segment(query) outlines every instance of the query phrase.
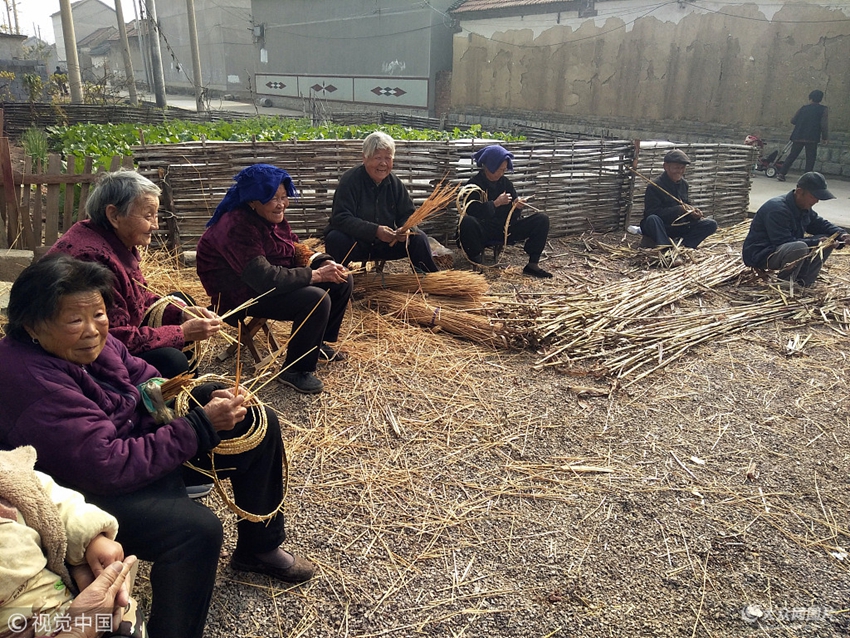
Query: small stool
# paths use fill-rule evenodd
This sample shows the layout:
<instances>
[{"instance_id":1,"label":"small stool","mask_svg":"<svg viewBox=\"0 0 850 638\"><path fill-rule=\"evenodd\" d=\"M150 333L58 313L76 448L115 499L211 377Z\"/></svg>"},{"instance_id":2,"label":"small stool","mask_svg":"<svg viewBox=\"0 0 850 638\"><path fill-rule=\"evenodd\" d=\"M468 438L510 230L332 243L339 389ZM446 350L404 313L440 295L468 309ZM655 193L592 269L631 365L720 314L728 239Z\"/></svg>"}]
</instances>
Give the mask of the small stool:
<instances>
[{"instance_id":1,"label":"small stool","mask_svg":"<svg viewBox=\"0 0 850 638\"><path fill-rule=\"evenodd\" d=\"M261 329L266 336L270 348L273 353L279 350L279 346L274 335L269 326L267 318L257 317L253 317L249 320L245 317L236 318L236 323L233 323L233 317L224 320L229 324L237 327L241 324L241 344L247 348L253 357L255 364L260 364L262 360L255 343L254 338ZM228 348L217 356L218 360L224 361L235 354L240 344L237 342L231 344Z\"/></svg>"}]
</instances>

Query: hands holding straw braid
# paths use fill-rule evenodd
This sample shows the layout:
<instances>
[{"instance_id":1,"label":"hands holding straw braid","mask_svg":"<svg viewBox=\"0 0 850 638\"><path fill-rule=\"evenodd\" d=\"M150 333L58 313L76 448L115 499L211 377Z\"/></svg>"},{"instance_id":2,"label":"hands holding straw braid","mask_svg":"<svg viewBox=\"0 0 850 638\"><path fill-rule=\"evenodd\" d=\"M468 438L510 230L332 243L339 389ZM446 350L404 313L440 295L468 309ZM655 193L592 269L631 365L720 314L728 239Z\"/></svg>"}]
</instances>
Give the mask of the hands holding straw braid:
<instances>
[{"instance_id":1,"label":"hands holding straw braid","mask_svg":"<svg viewBox=\"0 0 850 638\"><path fill-rule=\"evenodd\" d=\"M215 313L201 306L188 306L183 309L183 322L181 326L184 338L187 342L192 341L199 341L207 339L218 333L221 328L221 318Z\"/></svg>"}]
</instances>

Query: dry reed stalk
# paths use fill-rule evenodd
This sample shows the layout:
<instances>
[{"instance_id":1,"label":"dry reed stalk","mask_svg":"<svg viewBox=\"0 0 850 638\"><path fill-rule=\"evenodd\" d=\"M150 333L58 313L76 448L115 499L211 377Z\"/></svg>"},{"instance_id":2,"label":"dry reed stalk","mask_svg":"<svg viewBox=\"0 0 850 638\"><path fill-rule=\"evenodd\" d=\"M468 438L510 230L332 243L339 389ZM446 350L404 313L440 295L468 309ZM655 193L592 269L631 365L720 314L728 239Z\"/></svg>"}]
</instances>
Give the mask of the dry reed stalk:
<instances>
[{"instance_id":1,"label":"dry reed stalk","mask_svg":"<svg viewBox=\"0 0 850 638\"><path fill-rule=\"evenodd\" d=\"M426 220L435 216L445 211L448 205L454 200L459 187L458 185L445 184L443 179L436 184L432 193L411 215L399 230L400 233L408 231Z\"/></svg>"},{"instance_id":2,"label":"dry reed stalk","mask_svg":"<svg viewBox=\"0 0 850 638\"><path fill-rule=\"evenodd\" d=\"M373 292L368 299L383 311L397 317L408 323L412 322L436 330L442 330L451 334L465 338L478 343L495 347L503 345L503 341L497 336L493 327L487 318L474 313L475 308L465 312L458 309L457 301L450 298L440 299L434 296L426 298L416 295L408 295L393 291L384 290Z\"/></svg>"},{"instance_id":3,"label":"dry reed stalk","mask_svg":"<svg viewBox=\"0 0 850 638\"><path fill-rule=\"evenodd\" d=\"M460 271L448 270L420 275L405 273L359 273L355 275L354 280L355 292L367 294L374 290L392 290L411 293L420 292L448 297L461 297L479 301L487 292L489 285L482 275L469 271Z\"/></svg>"}]
</instances>

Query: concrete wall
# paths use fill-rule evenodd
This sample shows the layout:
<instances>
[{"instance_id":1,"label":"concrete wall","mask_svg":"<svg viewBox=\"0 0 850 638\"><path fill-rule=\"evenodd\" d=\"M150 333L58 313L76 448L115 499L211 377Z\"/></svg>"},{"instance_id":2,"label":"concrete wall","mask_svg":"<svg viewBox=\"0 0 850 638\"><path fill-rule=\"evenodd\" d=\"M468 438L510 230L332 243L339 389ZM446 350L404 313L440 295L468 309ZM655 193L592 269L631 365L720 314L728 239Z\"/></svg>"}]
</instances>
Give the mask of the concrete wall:
<instances>
[{"instance_id":1,"label":"concrete wall","mask_svg":"<svg viewBox=\"0 0 850 638\"><path fill-rule=\"evenodd\" d=\"M71 5L74 24L74 31L77 43L98 29L110 26L117 28L115 9L98 0L82 0ZM60 11L51 15L56 42L57 57L64 71L66 66L66 56Z\"/></svg>"},{"instance_id":2,"label":"concrete wall","mask_svg":"<svg viewBox=\"0 0 850 638\"><path fill-rule=\"evenodd\" d=\"M255 48L253 43L250 0L195 0L195 9L200 55L202 85L213 91L230 92L247 94L248 85L255 63ZM176 88L192 89L193 73L186 0L175 0L171 2L157 2L157 12L162 31L171 47L172 52L162 42L163 64L166 87L170 90Z\"/></svg>"},{"instance_id":3,"label":"concrete wall","mask_svg":"<svg viewBox=\"0 0 850 638\"><path fill-rule=\"evenodd\" d=\"M596 1L597 17L580 21L575 12L483 20L461 20L462 32L455 35L452 86L452 110L483 109L585 116L624 117L737 124L747 127L786 127L790 133L789 119L814 88L825 90L824 104L830 106L830 127L835 130L850 131L850 4L808 2L761 4L730 1L716 4L682 2L648 6L643 1Z\"/></svg>"},{"instance_id":4,"label":"concrete wall","mask_svg":"<svg viewBox=\"0 0 850 638\"><path fill-rule=\"evenodd\" d=\"M277 0L252 0L254 23L262 26L263 36L257 40L258 74L262 75L257 88L277 103L285 104L287 99L312 97L307 90L299 89L299 95L286 95L285 91L267 90L266 78L272 76L303 77L306 89L313 85L306 78L328 76L338 85L365 76L377 80L384 77L406 78L412 82L408 87L407 100L414 89L428 92L419 102L419 109L433 110L436 72L451 69L451 26L444 14L452 0L434 0L428 3L412 3L407 0L293 0L284 3ZM350 109L352 102L364 103L362 99L337 91L328 94L320 91L322 98L332 102L347 102L343 108ZM392 108L391 97L373 95L370 101L378 108Z\"/></svg>"}]
</instances>

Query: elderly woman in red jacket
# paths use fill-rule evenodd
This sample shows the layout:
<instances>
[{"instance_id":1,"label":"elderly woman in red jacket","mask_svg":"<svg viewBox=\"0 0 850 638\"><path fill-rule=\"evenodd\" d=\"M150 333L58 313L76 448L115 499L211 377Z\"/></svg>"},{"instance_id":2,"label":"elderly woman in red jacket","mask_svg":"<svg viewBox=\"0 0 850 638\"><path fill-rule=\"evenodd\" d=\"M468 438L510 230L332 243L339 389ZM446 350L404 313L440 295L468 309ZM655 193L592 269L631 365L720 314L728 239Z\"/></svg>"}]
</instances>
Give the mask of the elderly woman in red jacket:
<instances>
[{"instance_id":1,"label":"elderly woman in red jacket","mask_svg":"<svg viewBox=\"0 0 850 638\"><path fill-rule=\"evenodd\" d=\"M254 448L231 456L219 464L218 476L230 479L236 506L268 520L240 520L231 565L234 569L267 574L289 583L303 582L313 575L313 565L279 548L285 537L282 503L283 445L275 412L257 407L246 408L244 394L216 384L200 384L192 393L195 404L183 417L167 415L147 409L140 388L158 374L155 368L129 353L124 345L109 333L108 310L114 289L111 272L103 266L60 254L48 256L23 271L11 288L5 337L0 346L0 447L34 446L38 455L38 468L115 517L120 525L116 539L126 551L153 563L150 578L153 595L148 627L154 638L201 638L217 571L223 537L222 525L213 511L187 497L186 485L206 482L206 475L183 464L209 471L212 452L222 440L266 429Z\"/></svg>"},{"instance_id":2,"label":"elderly woman in red jacket","mask_svg":"<svg viewBox=\"0 0 850 638\"><path fill-rule=\"evenodd\" d=\"M75 223L54 245L48 254L62 252L82 260L101 263L112 271L114 278L113 304L109 311L110 333L123 343L132 355L138 356L157 368L163 377L173 377L190 369L190 362L183 350L194 342L204 340L218 332L221 323L216 315L203 307L195 306L190 298L160 297L149 290L141 270L139 248L150 245L153 231L158 228L159 188L148 179L133 171L123 170L102 175L87 201L86 210L89 219Z\"/></svg>"}]
</instances>

